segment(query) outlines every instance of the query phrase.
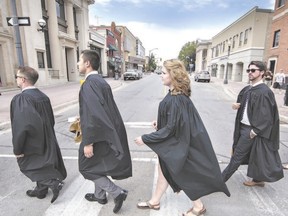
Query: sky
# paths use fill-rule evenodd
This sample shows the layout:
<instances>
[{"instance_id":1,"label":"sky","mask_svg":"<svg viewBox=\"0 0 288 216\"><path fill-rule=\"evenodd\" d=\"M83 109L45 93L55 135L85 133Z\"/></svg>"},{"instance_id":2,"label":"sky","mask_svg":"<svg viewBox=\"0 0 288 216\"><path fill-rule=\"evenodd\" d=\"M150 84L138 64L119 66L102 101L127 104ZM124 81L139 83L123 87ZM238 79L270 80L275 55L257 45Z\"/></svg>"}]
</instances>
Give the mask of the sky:
<instances>
[{"instance_id":1,"label":"sky","mask_svg":"<svg viewBox=\"0 0 288 216\"><path fill-rule=\"evenodd\" d=\"M139 38L146 51L146 56L150 51L159 58L166 59L177 58L180 51L186 43L198 40L208 40L210 39L256 6L263 9L274 9L275 0L185 0L95 0L94 4L89 6L89 23L92 25L110 25L114 21L116 25L126 26L134 36Z\"/></svg>"}]
</instances>

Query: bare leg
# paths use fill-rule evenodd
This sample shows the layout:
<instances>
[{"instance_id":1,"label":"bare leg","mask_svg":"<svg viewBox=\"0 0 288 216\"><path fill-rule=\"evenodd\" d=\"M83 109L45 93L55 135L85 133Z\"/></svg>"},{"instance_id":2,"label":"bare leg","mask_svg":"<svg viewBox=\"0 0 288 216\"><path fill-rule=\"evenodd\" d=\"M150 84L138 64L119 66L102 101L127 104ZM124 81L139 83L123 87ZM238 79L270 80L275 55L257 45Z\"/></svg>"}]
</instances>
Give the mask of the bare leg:
<instances>
[{"instance_id":1,"label":"bare leg","mask_svg":"<svg viewBox=\"0 0 288 216\"><path fill-rule=\"evenodd\" d=\"M156 188L150 200L149 201L150 204L155 205L160 203L160 200L163 195L168 187L168 183L163 174L159 163L158 165L158 177L157 181Z\"/></svg>"},{"instance_id":2,"label":"bare leg","mask_svg":"<svg viewBox=\"0 0 288 216\"><path fill-rule=\"evenodd\" d=\"M182 214L184 216L196 216L203 215L206 211L206 210L201 200L200 199L196 199L198 200L192 201L193 207L194 208L189 209L187 212Z\"/></svg>"},{"instance_id":3,"label":"bare leg","mask_svg":"<svg viewBox=\"0 0 288 216\"><path fill-rule=\"evenodd\" d=\"M203 209L203 204L201 200L200 199L196 199L198 200L192 201L193 205L193 209L197 212L198 212Z\"/></svg>"}]
</instances>

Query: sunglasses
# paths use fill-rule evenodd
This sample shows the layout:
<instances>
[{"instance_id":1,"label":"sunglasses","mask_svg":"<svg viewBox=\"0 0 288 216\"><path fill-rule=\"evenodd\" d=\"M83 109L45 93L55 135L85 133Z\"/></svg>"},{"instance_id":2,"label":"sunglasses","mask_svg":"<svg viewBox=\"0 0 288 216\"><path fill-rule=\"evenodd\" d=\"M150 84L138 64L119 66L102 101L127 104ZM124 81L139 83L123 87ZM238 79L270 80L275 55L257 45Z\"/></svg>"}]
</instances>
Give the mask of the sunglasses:
<instances>
[{"instance_id":1,"label":"sunglasses","mask_svg":"<svg viewBox=\"0 0 288 216\"><path fill-rule=\"evenodd\" d=\"M26 77L15 75L15 79L20 78L24 78Z\"/></svg>"},{"instance_id":2,"label":"sunglasses","mask_svg":"<svg viewBox=\"0 0 288 216\"><path fill-rule=\"evenodd\" d=\"M247 69L246 71L247 73L252 72L253 73L257 71L257 70L260 71L260 69Z\"/></svg>"}]
</instances>

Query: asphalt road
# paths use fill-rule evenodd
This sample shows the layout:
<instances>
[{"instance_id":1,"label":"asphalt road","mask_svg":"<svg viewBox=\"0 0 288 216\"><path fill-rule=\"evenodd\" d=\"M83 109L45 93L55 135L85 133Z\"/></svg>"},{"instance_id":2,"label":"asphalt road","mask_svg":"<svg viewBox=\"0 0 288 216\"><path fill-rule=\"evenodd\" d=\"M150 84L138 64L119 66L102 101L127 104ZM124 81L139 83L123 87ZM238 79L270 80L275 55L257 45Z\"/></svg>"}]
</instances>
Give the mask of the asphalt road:
<instances>
[{"instance_id":1,"label":"asphalt road","mask_svg":"<svg viewBox=\"0 0 288 216\"><path fill-rule=\"evenodd\" d=\"M24 216L55 215L91 215L108 216L112 215L113 199L108 195L108 204L103 206L95 203L87 202L84 198L85 193L93 192L93 185L81 177L78 172L77 155L78 145L73 142L73 134L68 132L69 125L68 118L78 115L78 105L71 105L55 113L56 124L55 128L68 174L65 184L55 204L50 204L51 192L42 200L30 198L25 195L26 190L33 188L34 184L20 172L15 159L12 154L11 135L10 131L0 134L0 148L1 152L0 157L0 180L1 184L0 191L0 215L10 216L20 215ZM157 174L155 168L157 164L157 157L147 146L139 147L133 141L135 137L152 131L149 125L151 121L156 119L158 104L168 91L162 85L159 75L152 74L136 81L125 81L123 85L114 91L114 96L126 126L131 154L133 161L133 178L116 182L130 192L119 214L130 216L172 216L179 215L191 207L191 202L183 193L175 194L169 188L162 199L160 211L138 210L135 205L141 200L146 200L150 198ZM287 215L288 210L287 191L287 177L275 183L267 183L264 188L247 188L241 183L246 180L246 166L241 166L239 170L235 173L227 183L232 196L228 198L223 193L216 193L202 198L208 212L204 215L211 216L282 216ZM192 100L197 108L211 138L221 169L225 168L230 158L230 154L234 124L235 112L231 108L231 104L235 99L226 94L224 90L214 83L197 83L192 80ZM280 153L282 160L286 162L288 158L288 127L284 123L281 127L281 144Z\"/></svg>"}]
</instances>

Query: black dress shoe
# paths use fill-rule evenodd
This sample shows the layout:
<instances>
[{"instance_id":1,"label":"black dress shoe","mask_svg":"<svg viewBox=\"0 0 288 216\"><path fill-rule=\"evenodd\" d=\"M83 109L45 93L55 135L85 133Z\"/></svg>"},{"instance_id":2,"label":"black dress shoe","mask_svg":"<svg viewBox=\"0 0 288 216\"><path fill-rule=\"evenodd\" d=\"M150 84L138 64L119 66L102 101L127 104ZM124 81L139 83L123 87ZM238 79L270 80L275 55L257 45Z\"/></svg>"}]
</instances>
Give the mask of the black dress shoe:
<instances>
[{"instance_id":1,"label":"black dress shoe","mask_svg":"<svg viewBox=\"0 0 288 216\"><path fill-rule=\"evenodd\" d=\"M114 200L115 205L113 209L113 212L116 213L121 209L122 205L128 194L128 191L126 190L122 190L121 192Z\"/></svg>"},{"instance_id":2,"label":"black dress shoe","mask_svg":"<svg viewBox=\"0 0 288 216\"><path fill-rule=\"evenodd\" d=\"M27 192L26 190L26 195L30 197L37 197L38 199L42 199L46 197L46 194L38 194L40 193L36 190L28 190Z\"/></svg>"},{"instance_id":3,"label":"black dress shoe","mask_svg":"<svg viewBox=\"0 0 288 216\"><path fill-rule=\"evenodd\" d=\"M53 195L52 200L51 198L51 203L52 203L58 198L60 190L61 190L64 184L63 182L57 180L51 189L52 189Z\"/></svg>"},{"instance_id":4,"label":"black dress shoe","mask_svg":"<svg viewBox=\"0 0 288 216\"><path fill-rule=\"evenodd\" d=\"M88 193L85 195L85 199L91 202L96 201L100 204L104 204L103 205L107 203L108 202L106 197L103 199L96 198L94 194L92 193Z\"/></svg>"}]
</instances>

